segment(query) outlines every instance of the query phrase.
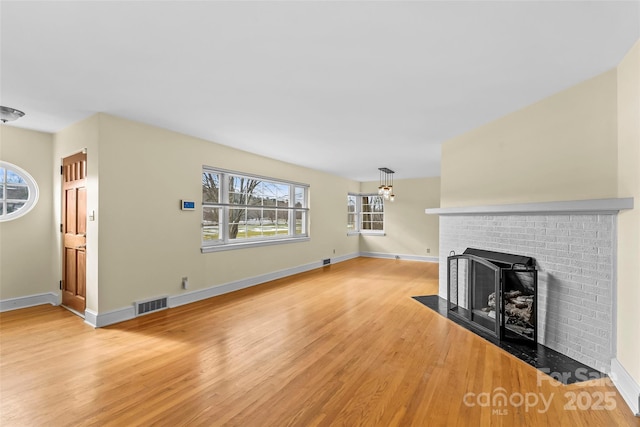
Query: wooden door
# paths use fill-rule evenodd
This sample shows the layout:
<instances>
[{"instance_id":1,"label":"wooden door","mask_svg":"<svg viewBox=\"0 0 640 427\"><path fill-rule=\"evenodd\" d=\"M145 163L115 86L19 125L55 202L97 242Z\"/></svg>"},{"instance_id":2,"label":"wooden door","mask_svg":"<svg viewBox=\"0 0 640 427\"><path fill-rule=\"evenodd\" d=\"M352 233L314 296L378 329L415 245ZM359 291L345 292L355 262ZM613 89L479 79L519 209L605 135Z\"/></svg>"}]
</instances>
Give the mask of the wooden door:
<instances>
[{"instance_id":1,"label":"wooden door","mask_svg":"<svg viewBox=\"0 0 640 427\"><path fill-rule=\"evenodd\" d=\"M84 315L86 294L86 187L86 153L79 153L63 159L62 172L62 187L63 192L62 209L62 227L64 247L63 251L62 280L62 304Z\"/></svg>"}]
</instances>

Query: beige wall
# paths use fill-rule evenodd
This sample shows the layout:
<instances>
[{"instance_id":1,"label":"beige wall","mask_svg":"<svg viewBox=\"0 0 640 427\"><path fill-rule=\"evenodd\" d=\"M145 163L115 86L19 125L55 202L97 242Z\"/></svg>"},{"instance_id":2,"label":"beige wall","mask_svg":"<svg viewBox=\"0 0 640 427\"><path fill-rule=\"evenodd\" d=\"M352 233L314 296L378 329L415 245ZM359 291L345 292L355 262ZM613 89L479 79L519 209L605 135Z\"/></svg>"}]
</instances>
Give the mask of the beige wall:
<instances>
[{"instance_id":1,"label":"beige wall","mask_svg":"<svg viewBox=\"0 0 640 427\"><path fill-rule=\"evenodd\" d=\"M10 221L0 223L0 299L4 300L12 298L28 296L51 292L59 294L58 279L55 270L53 253L55 234L55 222L53 211L52 183L54 171L51 161L53 146L52 135L13 127L9 125L0 125L0 159L22 168L34 178L39 188L39 199L34 208L26 215Z\"/></svg>"},{"instance_id":2,"label":"beige wall","mask_svg":"<svg viewBox=\"0 0 640 427\"><path fill-rule=\"evenodd\" d=\"M327 174L236 150L228 147L150 126L100 114L99 169L99 208L97 212L100 232L99 311L104 312L129 306L136 300L158 296L181 294L181 277L189 277L191 291L313 263L325 258L358 253L358 241L346 237L346 193L358 190L359 183ZM201 173L203 164L226 169L310 184L310 241L203 254L200 250L201 211L180 211L179 199L193 199L201 206Z\"/></svg>"},{"instance_id":3,"label":"beige wall","mask_svg":"<svg viewBox=\"0 0 640 427\"><path fill-rule=\"evenodd\" d=\"M450 207L531 202L608 198L617 196L617 161L616 70L607 72L444 143L442 150L442 188L441 207Z\"/></svg>"},{"instance_id":4,"label":"beige wall","mask_svg":"<svg viewBox=\"0 0 640 427\"><path fill-rule=\"evenodd\" d=\"M438 257L439 240L438 217L434 215L424 215L425 208L438 208L440 201L440 178L398 179L394 179L394 188L396 195L395 201L385 203L385 236L364 235L360 236L360 251L396 255L401 256L405 255L423 257ZM379 182L366 182L361 184L361 193L376 193ZM430 249L429 254L426 249Z\"/></svg>"},{"instance_id":5,"label":"beige wall","mask_svg":"<svg viewBox=\"0 0 640 427\"><path fill-rule=\"evenodd\" d=\"M640 383L640 302L640 230L640 40L635 45L619 65L617 70L618 84L618 133L619 137L618 158L618 197L634 197L635 209L621 212L618 217L618 272L617 319L617 358L639 385Z\"/></svg>"}]
</instances>

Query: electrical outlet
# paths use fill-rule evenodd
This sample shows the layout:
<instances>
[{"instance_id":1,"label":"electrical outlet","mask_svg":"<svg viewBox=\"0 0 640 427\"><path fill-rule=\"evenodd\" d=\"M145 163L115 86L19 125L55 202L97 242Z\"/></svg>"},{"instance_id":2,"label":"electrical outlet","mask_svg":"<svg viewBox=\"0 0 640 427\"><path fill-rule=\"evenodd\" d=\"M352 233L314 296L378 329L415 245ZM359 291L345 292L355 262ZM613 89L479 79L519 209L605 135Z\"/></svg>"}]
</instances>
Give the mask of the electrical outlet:
<instances>
[{"instance_id":1,"label":"electrical outlet","mask_svg":"<svg viewBox=\"0 0 640 427\"><path fill-rule=\"evenodd\" d=\"M335 248L334 250L333 248L333 254L337 253L336 252Z\"/></svg>"},{"instance_id":2,"label":"electrical outlet","mask_svg":"<svg viewBox=\"0 0 640 427\"><path fill-rule=\"evenodd\" d=\"M430 248L427 248L426 251L428 253L430 253Z\"/></svg>"},{"instance_id":3,"label":"electrical outlet","mask_svg":"<svg viewBox=\"0 0 640 427\"><path fill-rule=\"evenodd\" d=\"M184 289L188 289L189 282L188 281L188 277L183 277L182 280L182 288Z\"/></svg>"}]
</instances>

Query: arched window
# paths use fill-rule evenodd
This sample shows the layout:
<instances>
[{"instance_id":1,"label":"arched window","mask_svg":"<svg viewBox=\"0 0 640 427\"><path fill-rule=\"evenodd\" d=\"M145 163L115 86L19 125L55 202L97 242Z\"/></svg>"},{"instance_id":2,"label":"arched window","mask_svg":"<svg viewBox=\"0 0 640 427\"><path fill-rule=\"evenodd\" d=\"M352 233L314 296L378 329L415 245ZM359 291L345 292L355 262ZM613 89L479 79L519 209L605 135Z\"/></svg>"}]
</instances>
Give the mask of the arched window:
<instances>
[{"instance_id":1,"label":"arched window","mask_svg":"<svg viewBox=\"0 0 640 427\"><path fill-rule=\"evenodd\" d=\"M38 188L36 183L31 175L19 167L8 162L0 161L0 222L15 219L28 213L35 205L38 199Z\"/></svg>"}]
</instances>

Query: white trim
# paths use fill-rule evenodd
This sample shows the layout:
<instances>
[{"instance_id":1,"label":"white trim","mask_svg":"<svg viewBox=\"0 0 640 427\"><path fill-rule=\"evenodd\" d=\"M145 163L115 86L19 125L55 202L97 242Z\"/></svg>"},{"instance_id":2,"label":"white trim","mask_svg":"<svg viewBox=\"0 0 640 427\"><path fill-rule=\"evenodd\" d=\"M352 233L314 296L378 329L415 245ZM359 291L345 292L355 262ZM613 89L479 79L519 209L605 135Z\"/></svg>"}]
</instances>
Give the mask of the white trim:
<instances>
[{"instance_id":1,"label":"white trim","mask_svg":"<svg viewBox=\"0 0 640 427\"><path fill-rule=\"evenodd\" d=\"M91 310L87 309L85 311L84 322L89 325L95 328L97 327L98 315L97 313Z\"/></svg>"},{"instance_id":2,"label":"white trim","mask_svg":"<svg viewBox=\"0 0 640 427\"><path fill-rule=\"evenodd\" d=\"M448 215L498 214L529 214L527 213L548 214L584 214L588 213L599 214L614 214L624 209L633 209L634 205L634 198L612 198L610 199L599 199L568 201L512 204L458 207L425 209L425 214Z\"/></svg>"},{"instance_id":3,"label":"white trim","mask_svg":"<svg viewBox=\"0 0 640 427\"><path fill-rule=\"evenodd\" d=\"M309 188L310 184L278 178L264 176L251 173L247 173L233 170L226 169L208 165L203 165L202 168L208 171L215 173L219 172L224 174L238 176L251 179L258 179L264 181L270 181L278 183L287 184L292 184L296 186ZM224 187L228 189L228 186Z\"/></svg>"},{"instance_id":4,"label":"white trim","mask_svg":"<svg viewBox=\"0 0 640 427\"><path fill-rule=\"evenodd\" d=\"M103 313L99 313L89 310L85 310L85 323L86 323L96 328L102 327L132 319L136 317L135 312L135 308L132 304L132 306L119 309Z\"/></svg>"},{"instance_id":5,"label":"white trim","mask_svg":"<svg viewBox=\"0 0 640 427\"><path fill-rule=\"evenodd\" d=\"M50 304L55 306L60 305L59 295L50 292L48 293L44 293L21 297L12 298L3 300L0 300L0 312L10 311L12 310L30 307L39 305Z\"/></svg>"},{"instance_id":6,"label":"white trim","mask_svg":"<svg viewBox=\"0 0 640 427\"><path fill-rule=\"evenodd\" d=\"M439 257L427 256L410 255L398 254L378 253L374 252L361 252L358 254L362 257L380 258L389 259L394 259L414 261L428 262L437 263L439 262Z\"/></svg>"},{"instance_id":7,"label":"white trim","mask_svg":"<svg viewBox=\"0 0 640 427\"><path fill-rule=\"evenodd\" d=\"M269 240L248 241L239 243L216 244L207 246L201 246L201 253L207 253L231 250L247 248L282 244L304 242L310 241L310 237L306 236L301 237L276 238Z\"/></svg>"},{"instance_id":8,"label":"white trim","mask_svg":"<svg viewBox=\"0 0 640 427\"><path fill-rule=\"evenodd\" d=\"M640 386L615 357L611 362L611 374L610 376L614 384L633 413L636 416L640 417Z\"/></svg>"},{"instance_id":9,"label":"white trim","mask_svg":"<svg viewBox=\"0 0 640 427\"><path fill-rule=\"evenodd\" d=\"M264 283L281 278L323 267L322 260L316 262L304 265L249 278L207 288L168 297L168 308L172 308L206 299ZM97 313L91 310L85 310L85 323L97 328L136 318L134 305L104 313ZM332 258L330 263L336 263L359 257L359 253L355 253Z\"/></svg>"},{"instance_id":10,"label":"white trim","mask_svg":"<svg viewBox=\"0 0 640 427\"><path fill-rule=\"evenodd\" d=\"M168 306L171 308L213 297L243 289L274 280L323 267L323 263L321 259L320 261L300 266L240 280L199 290L178 295L170 296L168 300ZM345 260L357 257L359 255L355 254L331 258L331 263L346 261Z\"/></svg>"}]
</instances>

